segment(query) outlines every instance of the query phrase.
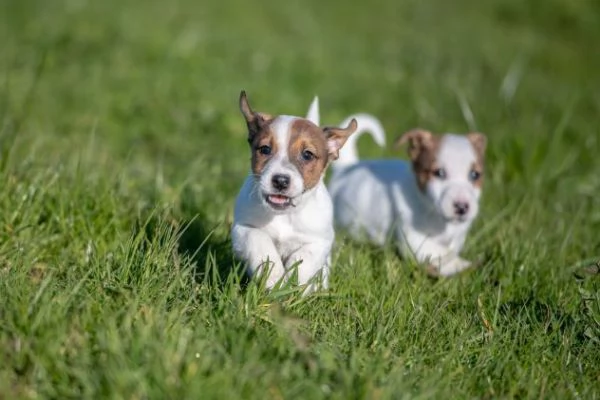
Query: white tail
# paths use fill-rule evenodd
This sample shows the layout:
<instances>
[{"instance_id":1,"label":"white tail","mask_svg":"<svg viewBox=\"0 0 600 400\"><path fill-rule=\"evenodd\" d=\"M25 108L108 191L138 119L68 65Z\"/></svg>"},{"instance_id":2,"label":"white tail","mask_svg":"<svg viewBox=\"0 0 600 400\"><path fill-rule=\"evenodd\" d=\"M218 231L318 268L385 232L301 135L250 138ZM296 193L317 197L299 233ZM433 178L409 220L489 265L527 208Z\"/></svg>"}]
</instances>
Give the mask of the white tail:
<instances>
[{"instance_id":1,"label":"white tail","mask_svg":"<svg viewBox=\"0 0 600 400\"><path fill-rule=\"evenodd\" d=\"M355 133L348 138L344 146L340 150L338 159L331 164L334 171L342 169L359 161L358 155L356 147L356 142L361 135L365 132L369 132L377 144L383 148L385 145L385 132L381 123L377 118L369 114L363 113L359 113L346 118L339 126L344 127L348 126L353 118L357 120L358 127ZM319 101L318 96L315 96L308 110L306 119L312 122L318 126L320 125L320 120Z\"/></svg>"},{"instance_id":2,"label":"white tail","mask_svg":"<svg viewBox=\"0 0 600 400\"><path fill-rule=\"evenodd\" d=\"M368 132L379 146L384 147L386 141L385 136L385 132L381 123L377 118L369 114L362 113L349 116L339 126L347 126L354 117L358 124L358 128L354 134L350 135L345 144L340 150L338 159L332 163L332 170L340 170L359 161L356 145L356 142L363 133Z\"/></svg>"}]
</instances>

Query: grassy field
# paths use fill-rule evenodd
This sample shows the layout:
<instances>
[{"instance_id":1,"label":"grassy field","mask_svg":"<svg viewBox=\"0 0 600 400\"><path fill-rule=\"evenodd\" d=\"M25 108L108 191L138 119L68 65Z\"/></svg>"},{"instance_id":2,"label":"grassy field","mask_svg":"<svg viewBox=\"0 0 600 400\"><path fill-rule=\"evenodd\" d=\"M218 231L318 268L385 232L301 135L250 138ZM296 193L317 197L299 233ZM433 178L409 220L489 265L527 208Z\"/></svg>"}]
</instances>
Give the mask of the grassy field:
<instances>
[{"instance_id":1,"label":"grassy field","mask_svg":"<svg viewBox=\"0 0 600 400\"><path fill-rule=\"evenodd\" d=\"M0 353L0 398L173 398L334 399L443 398L600 398L600 276L594 266L600 258L600 3L594 0L470 0L274 1L174 1L0 0ZM353 243L340 232L336 243L331 290L302 299L292 288L265 294L256 284L242 285L227 242L234 197L249 168L245 126L236 104L240 89L247 89L254 108L272 113L303 114L314 94L320 94L323 123L336 124L349 113L364 111L380 116L390 138L418 125L435 131L484 131L490 138L482 212L466 243L465 258L483 260L482 267L453 279L431 281L415 265L399 260L393 252ZM405 157L391 149L379 149L366 138L359 142L363 157Z\"/></svg>"}]
</instances>

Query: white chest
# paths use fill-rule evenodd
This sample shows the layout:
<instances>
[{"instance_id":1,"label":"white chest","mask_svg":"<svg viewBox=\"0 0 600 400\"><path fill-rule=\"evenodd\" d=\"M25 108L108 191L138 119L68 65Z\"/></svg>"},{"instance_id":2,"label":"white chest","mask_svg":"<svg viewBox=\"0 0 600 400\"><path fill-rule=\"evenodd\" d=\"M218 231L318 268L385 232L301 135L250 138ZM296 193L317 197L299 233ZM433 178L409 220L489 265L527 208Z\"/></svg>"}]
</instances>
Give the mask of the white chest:
<instances>
[{"instance_id":1,"label":"white chest","mask_svg":"<svg viewBox=\"0 0 600 400\"><path fill-rule=\"evenodd\" d=\"M466 223L461 223L457 224L446 224L444 230L434 237L433 239L440 244L458 253L462 249L470 224Z\"/></svg>"},{"instance_id":2,"label":"white chest","mask_svg":"<svg viewBox=\"0 0 600 400\"><path fill-rule=\"evenodd\" d=\"M297 215L278 215L270 221L268 225L264 227L265 231L269 234L278 250L282 256L292 253L304 245L317 241L328 240L330 235L328 235L322 220L317 218L311 219L301 218ZM331 241L333 239L331 234Z\"/></svg>"}]
</instances>

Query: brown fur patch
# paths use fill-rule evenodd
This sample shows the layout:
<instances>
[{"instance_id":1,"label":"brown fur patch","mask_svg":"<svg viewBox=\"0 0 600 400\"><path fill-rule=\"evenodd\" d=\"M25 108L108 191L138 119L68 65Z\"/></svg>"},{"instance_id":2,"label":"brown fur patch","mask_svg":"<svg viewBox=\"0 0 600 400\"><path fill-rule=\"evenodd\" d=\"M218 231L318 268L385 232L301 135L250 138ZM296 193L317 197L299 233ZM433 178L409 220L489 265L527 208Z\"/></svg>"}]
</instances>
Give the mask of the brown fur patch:
<instances>
[{"instance_id":1,"label":"brown fur patch","mask_svg":"<svg viewBox=\"0 0 600 400\"><path fill-rule=\"evenodd\" d=\"M479 173L479 177L476 181L472 181L473 186L478 188L482 188L484 180L484 176L483 163L479 161L477 161L472 164L471 170Z\"/></svg>"},{"instance_id":2,"label":"brown fur patch","mask_svg":"<svg viewBox=\"0 0 600 400\"><path fill-rule=\"evenodd\" d=\"M476 160L472 166L472 170L477 171L480 175L479 179L472 184L475 186L481 188L483 184L484 178L484 170L485 152L487 145L487 139L484 134L475 132L467 134L467 138L471 143L475 151L476 156Z\"/></svg>"},{"instance_id":3,"label":"brown fur patch","mask_svg":"<svg viewBox=\"0 0 600 400\"><path fill-rule=\"evenodd\" d=\"M249 136L249 144L251 149L252 155L251 161L252 171L255 175L261 174L269 160L276 154L278 150L276 141L272 131L270 128L270 124L265 124L255 133ZM271 150L270 154L266 155L261 153L259 149L263 146L269 146Z\"/></svg>"},{"instance_id":4,"label":"brown fur patch","mask_svg":"<svg viewBox=\"0 0 600 400\"><path fill-rule=\"evenodd\" d=\"M425 191L427 184L432 177L434 172L437 168L437 158L440 142L440 137L436 136L433 136L431 142L424 146L418 154L412 160L413 168L419 188L423 191Z\"/></svg>"},{"instance_id":5,"label":"brown fur patch","mask_svg":"<svg viewBox=\"0 0 600 400\"><path fill-rule=\"evenodd\" d=\"M404 134L396 140L395 145L398 146L409 142L408 153L411 160L418 185L421 190L425 190L427 184L432 177L433 173L437 168L436 161L439 148L442 137L420 129L414 129ZM473 182L474 186L481 188L483 184L484 163L487 138L483 133L468 133L466 136L472 145L476 155L476 160L473 164L471 170L478 172L480 174L479 179Z\"/></svg>"},{"instance_id":6,"label":"brown fur patch","mask_svg":"<svg viewBox=\"0 0 600 400\"><path fill-rule=\"evenodd\" d=\"M290 162L294 164L303 178L305 190L311 189L318 183L327 165L328 159L328 152L326 139L322 129L305 119L298 119L293 122L291 128L288 152ZM304 151L308 151L315 156L311 159L306 161L303 157Z\"/></svg>"},{"instance_id":7,"label":"brown fur patch","mask_svg":"<svg viewBox=\"0 0 600 400\"><path fill-rule=\"evenodd\" d=\"M396 140L395 145L399 146L407 142L409 143L408 154L411 159L418 186L423 192L426 188L427 184L432 177L433 172L437 167L436 162L440 144L441 137L433 134L431 132L419 129L414 129L404 134Z\"/></svg>"},{"instance_id":8,"label":"brown fur patch","mask_svg":"<svg viewBox=\"0 0 600 400\"><path fill-rule=\"evenodd\" d=\"M254 141L254 136L259 134L261 130L263 130L271 123L274 118L270 115L265 113L259 112L254 112L251 107L247 98L245 91L241 91L239 100L239 104L240 110L244 117L245 118L248 130L248 142L251 143Z\"/></svg>"},{"instance_id":9,"label":"brown fur patch","mask_svg":"<svg viewBox=\"0 0 600 400\"><path fill-rule=\"evenodd\" d=\"M245 91L241 91L239 101L240 110L246 120L248 131L248 142L250 146L252 154L251 162L252 170L255 175L261 174L266 164L277 152L277 144L270 126L274 118L269 114L258 112L254 112L251 107L247 98ZM270 154L262 154L260 150L261 146L269 146L271 149Z\"/></svg>"},{"instance_id":10,"label":"brown fur patch","mask_svg":"<svg viewBox=\"0 0 600 400\"><path fill-rule=\"evenodd\" d=\"M339 155L339 151L343 146L347 140L349 136L355 132L358 127L356 119L353 118L350 122L346 128L332 127L325 127L323 130L325 134L327 140L327 144L329 156L329 160L334 160L338 159Z\"/></svg>"}]
</instances>

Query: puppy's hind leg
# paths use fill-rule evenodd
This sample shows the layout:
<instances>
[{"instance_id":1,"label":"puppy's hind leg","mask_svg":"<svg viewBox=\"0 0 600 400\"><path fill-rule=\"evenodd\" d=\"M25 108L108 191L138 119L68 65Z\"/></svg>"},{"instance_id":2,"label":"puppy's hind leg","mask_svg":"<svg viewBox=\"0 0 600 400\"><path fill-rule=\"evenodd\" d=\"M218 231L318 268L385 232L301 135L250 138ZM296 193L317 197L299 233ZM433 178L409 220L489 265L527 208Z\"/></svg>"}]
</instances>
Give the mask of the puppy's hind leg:
<instances>
[{"instance_id":1,"label":"puppy's hind leg","mask_svg":"<svg viewBox=\"0 0 600 400\"><path fill-rule=\"evenodd\" d=\"M233 226L231 234L232 238L234 252L236 256L245 262L252 277L268 273L265 284L267 289L273 288L285 275L285 270L280 256L271 238L264 232L259 229L237 224Z\"/></svg>"}]
</instances>

